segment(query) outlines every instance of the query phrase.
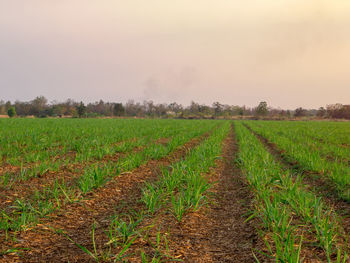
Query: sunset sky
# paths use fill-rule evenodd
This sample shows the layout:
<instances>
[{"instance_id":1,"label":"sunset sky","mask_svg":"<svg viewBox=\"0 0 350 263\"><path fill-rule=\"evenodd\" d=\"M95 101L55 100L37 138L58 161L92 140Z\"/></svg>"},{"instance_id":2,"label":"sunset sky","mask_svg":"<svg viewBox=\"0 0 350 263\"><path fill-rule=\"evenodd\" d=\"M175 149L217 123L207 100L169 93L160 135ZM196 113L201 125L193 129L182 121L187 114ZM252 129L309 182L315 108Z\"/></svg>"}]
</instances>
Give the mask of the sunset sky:
<instances>
[{"instance_id":1,"label":"sunset sky","mask_svg":"<svg viewBox=\"0 0 350 263\"><path fill-rule=\"evenodd\" d=\"M158 103L175 101L187 105L192 101L209 104L216 101L228 104L254 106L264 99L271 106L293 109L297 107L316 108L337 102L350 104L350 0L250 0L246 1L230 0L126 0L0 0L0 100L30 100L40 94L51 100L61 101L70 98L91 102L101 99L116 102L125 102L129 99L141 101L150 99Z\"/></svg>"}]
</instances>

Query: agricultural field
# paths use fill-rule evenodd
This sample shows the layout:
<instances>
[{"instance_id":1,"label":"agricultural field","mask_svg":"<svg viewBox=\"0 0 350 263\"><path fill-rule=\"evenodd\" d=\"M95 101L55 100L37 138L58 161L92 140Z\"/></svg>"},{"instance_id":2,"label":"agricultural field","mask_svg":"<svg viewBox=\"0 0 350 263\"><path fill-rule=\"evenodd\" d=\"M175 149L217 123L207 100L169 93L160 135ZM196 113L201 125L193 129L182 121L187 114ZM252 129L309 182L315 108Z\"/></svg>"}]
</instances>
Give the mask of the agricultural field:
<instances>
[{"instance_id":1,"label":"agricultural field","mask_svg":"<svg viewBox=\"0 0 350 263\"><path fill-rule=\"evenodd\" d=\"M350 221L350 123L323 122L241 121L214 120L101 119L0 119L0 262L348 262Z\"/></svg>"}]
</instances>

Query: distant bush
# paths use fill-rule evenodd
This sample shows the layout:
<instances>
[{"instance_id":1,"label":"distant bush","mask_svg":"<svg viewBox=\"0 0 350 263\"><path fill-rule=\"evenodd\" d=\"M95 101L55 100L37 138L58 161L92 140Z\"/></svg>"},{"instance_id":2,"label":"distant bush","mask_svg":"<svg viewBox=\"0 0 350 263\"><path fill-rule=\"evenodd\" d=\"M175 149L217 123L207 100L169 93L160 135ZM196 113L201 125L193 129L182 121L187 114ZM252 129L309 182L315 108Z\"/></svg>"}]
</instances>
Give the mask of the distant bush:
<instances>
[{"instance_id":1,"label":"distant bush","mask_svg":"<svg viewBox=\"0 0 350 263\"><path fill-rule=\"evenodd\" d=\"M104 116L97 113L91 112L90 113L86 113L86 117L89 118L94 118L100 117Z\"/></svg>"},{"instance_id":2,"label":"distant bush","mask_svg":"<svg viewBox=\"0 0 350 263\"><path fill-rule=\"evenodd\" d=\"M14 107L10 107L8 110L8 116L11 118L15 116L16 116L16 111Z\"/></svg>"}]
</instances>

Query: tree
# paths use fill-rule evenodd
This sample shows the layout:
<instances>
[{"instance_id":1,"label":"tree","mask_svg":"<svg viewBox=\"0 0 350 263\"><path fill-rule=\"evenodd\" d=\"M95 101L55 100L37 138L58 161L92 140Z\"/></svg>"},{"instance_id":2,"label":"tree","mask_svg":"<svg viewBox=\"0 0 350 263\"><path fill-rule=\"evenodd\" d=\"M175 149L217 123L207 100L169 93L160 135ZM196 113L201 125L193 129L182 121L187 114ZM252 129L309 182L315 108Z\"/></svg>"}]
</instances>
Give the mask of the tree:
<instances>
[{"instance_id":1,"label":"tree","mask_svg":"<svg viewBox=\"0 0 350 263\"><path fill-rule=\"evenodd\" d=\"M350 119L350 105L343 105L339 103L338 104L328 105L327 106L327 116L332 117L330 118L345 119Z\"/></svg>"},{"instance_id":2,"label":"tree","mask_svg":"<svg viewBox=\"0 0 350 263\"><path fill-rule=\"evenodd\" d=\"M128 116L144 116L145 110L144 112L144 107L139 103L135 103L134 100L129 100L125 105L125 111Z\"/></svg>"},{"instance_id":3,"label":"tree","mask_svg":"<svg viewBox=\"0 0 350 263\"><path fill-rule=\"evenodd\" d=\"M301 107L300 107L296 109L294 115L296 117L301 117L306 116L307 111Z\"/></svg>"},{"instance_id":4,"label":"tree","mask_svg":"<svg viewBox=\"0 0 350 263\"><path fill-rule=\"evenodd\" d=\"M146 101L147 100L143 101L143 106L142 106L144 113L145 114L149 116L154 116L155 112L155 106L153 101L152 100Z\"/></svg>"},{"instance_id":5,"label":"tree","mask_svg":"<svg viewBox=\"0 0 350 263\"><path fill-rule=\"evenodd\" d=\"M7 101L5 104L5 107L6 113L11 106L12 106L10 101Z\"/></svg>"},{"instance_id":6,"label":"tree","mask_svg":"<svg viewBox=\"0 0 350 263\"><path fill-rule=\"evenodd\" d=\"M221 114L223 109L223 105L222 104L218 102L214 102L212 106L214 108L215 116L217 116Z\"/></svg>"},{"instance_id":7,"label":"tree","mask_svg":"<svg viewBox=\"0 0 350 263\"><path fill-rule=\"evenodd\" d=\"M155 113L158 117L165 116L167 111L167 106L164 104L159 104L155 106Z\"/></svg>"},{"instance_id":8,"label":"tree","mask_svg":"<svg viewBox=\"0 0 350 263\"><path fill-rule=\"evenodd\" d=\"M16 111L14 107L10 107L8 110L8 116L11 118L15 116L16 115Z\"/></svg>"},{"instance_id":9,"label":"tree","mask_svg":"<svg viewBox=\"0 0 350 263\"><path fill-rule=\"evenodd\" d=\"M6 113L5 102L2 100L0 100L0 115L5 115Z\"/></svg>"},{"instance_id":10,"label":"tree","mask_svg":"<svg viewBox=\"0 0 350 263\"><path fill-rule=\"evenodd\" d=\"M320 107L317 112L317 116L320 117L325 117L326 113L326 109L324 107Z\"/></svg>"},{"instance_id":11,"label":"tree","mask_svg":"<svg viewBox=\"0 0 350 263\"><path fill-rule=\"evenodd\" d=\"M257 107L256 107L255 111L256 115L261 116L265 116L269 113L268 112L267 102L263 101L262 102L261 101Z\"/></svg>"},{"instance_id":12,"label":"tree","mask_svg":"<svg viewBox=\"0 0 350 263\"><path fill-rule=\"evenodd\" d=\"M45 115L44 111L46 110L47 106L47 99L43 96L39 96L32 100L31 103L31 108L30 112L31 114L39 117L40 116L43 114Z\"/></svg>"},{"instance_id":13,"label":"tree","mask_svg":"<svg viewBox=\"0 0 350 263\"><path fill-rule=\"evenodd\" d=\"M199 103L197 103L193 101L191 101L191 103L189 107L189 110L191 114L198 115L198 114L200 111L200 107Z\"/></svg>"},{"instance_id":14,"label":"tree","mask_svg":"<svg viewBox=\"0 0 350 263\"><path fill-rule=\"evenodd\" d=\"M81 103L76 107L79 118L80 118L86 114L86 107L83 102L79 102Z\"/></svg>"},{"instance_id":15,"label":"tree","mask_svg":"<svg viewBox=\"0 0 350 263\"><path fill-rule=\"evenodd\" d=\"M65 109L63 105L61 104L56 104L52 105L52 116L57 116L62 117L64 115L64 111Z\"/></svg>"},{"instance_id":16,"label":"tree","mask_svg":"<svg viewBox=\"0 0 350 263\"><path fill-rule=\"evenodd\" d=\"M113 109L114 115L117 116L123 116L125 113L125 109L123 105L121 104L123 103L115 103Z\"/></svg>"}]
</instances>

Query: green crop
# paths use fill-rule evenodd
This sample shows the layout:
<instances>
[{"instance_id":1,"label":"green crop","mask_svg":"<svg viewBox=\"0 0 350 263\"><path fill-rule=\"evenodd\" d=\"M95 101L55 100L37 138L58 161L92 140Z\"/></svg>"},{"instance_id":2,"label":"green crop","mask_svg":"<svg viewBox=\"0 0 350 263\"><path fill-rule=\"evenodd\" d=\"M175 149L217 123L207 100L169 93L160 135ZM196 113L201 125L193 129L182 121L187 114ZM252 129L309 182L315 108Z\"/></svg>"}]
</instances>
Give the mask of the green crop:
<instances>
[{"instance_id":1,"label":"green crop","mask_svg":"<svg viewBox=\"0 0 350 263\"><path fill-rule=\"evenodd\" d=\"M307 126L303 123L298 122L292 124L281 122L272 123L270 122L257 122L259 123L248 122L248 125L255 131L276 145L279 149L283 151L283 157L288 161L292 163L297 163L300 169L317 173L321 176L325 176L331 179L334 183L339 197L350 201L350 168L349 164L350 156L350 147L340 147L348 144L348 138L342 135L350 130L349 123L329 123L330 129L329 135L326 132L324 123L312 122ZM315 131L319 125L320 131ZM331 138L339 136L338 140ZM332 141L329 144L328 140Z\"/></svg>"},{"instance_id":2,"label":"green crop","mask_svg":"<svg viewBox=\"0 0 350 263\"><path fill-rule=\"evenodd\" d=\"M137 121L133 122L135 127L128 133L134 136L139 133L142 138L130 141L137 142L143 142L146 147L142 148L138 151L132 152L133 147L125 148L129 151L118 159L88 163L78 170L78 174L67 181L57 178L50 184L34 190L30 195L17 198L14 202L10 202L8 206L2 209L2 215L0 218L0 230L3 230L7 235L9 231L20 231L37 224L40 218L49 216L59 211L64 203L77 201L82 198L89 192L94 191L115 177L132 170L136 168L150 160L162 158L191 139L199 136L217 126L221 122L206 122L200 121L196 122L176 121L159 121L151 122L145 119L145 122ZM21 167L22 180L35 176L33 174L38 174L47 172L47 166L43 162L36 170ZM10 180L14 180L6 171L1 177L4 184L8 185ZM166 144L160 144L154 139L170 137ZM153 125L141 132L136 125L146 125L151 123ZM99 144L97 138L87 145ZM76 150L78 150L77 145L81 145L85 148L84 144L73 143ZM111 124L111 120L105 120L107 124ZM123 120L122 123L128 124L128 120ZM148 139L143 138L145 134L148 134ZM95 124L99 122L101 120L96 120ZM113 120L115 122L119 123L119 120ZM86 131L87 134L93 131ZM20 203L24 207L19 207Z\"/></svg>"},{"instance_id":3,"label":"green crop","mask_svg":"<svg viewBox=\"0 0 350 263\"><path fill-rule=\"evenodd\" d=\"M303 248L303 234L305 231L314 233L318 246L322 247L326 256L328 262L332 262L332 256L337 255L341 249L339 237L342 233L338 224L339 220L336 214L323 203L321 199L314 194L306 190L302 182L302 175L296 173L292 170L284 168L282 164L278 163L259 140L241 123L236 122L236 131L240 146L239 162L245 172L246 176L256 193L256 207L255 216L259 218L264 224L265 228L271 232L272 242L266 241L267 246L270 252L278 262L300 262L300 253ZM303 223L297 223L294 218L294 214L301 218ZM346 254L341 257L346 258Z\"/></svg>"},{"instance_id":4,"label":"green crop","mask_svg":"<svg viewBox=\"0 0 350 263\"><path fill-rule=\"evenodd\" d=\"M210 189L211 185L208 180L203 174L208 172L210 168L215 166L215 161L221 153L223 140L227 135L231 124L227 122L220 128L214 131L210 137L197 147L189 152L185 159L173 164L170 169L162 169L161 177L157 182L146 184L143 190L143 195L142 199L150 213L153 213L162 207L171 204L170 210L174 215L178 221L182 221L183 216L187 210L196 210L207 201L206 193Z\"/></svg>"}]
</instances>

